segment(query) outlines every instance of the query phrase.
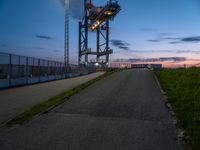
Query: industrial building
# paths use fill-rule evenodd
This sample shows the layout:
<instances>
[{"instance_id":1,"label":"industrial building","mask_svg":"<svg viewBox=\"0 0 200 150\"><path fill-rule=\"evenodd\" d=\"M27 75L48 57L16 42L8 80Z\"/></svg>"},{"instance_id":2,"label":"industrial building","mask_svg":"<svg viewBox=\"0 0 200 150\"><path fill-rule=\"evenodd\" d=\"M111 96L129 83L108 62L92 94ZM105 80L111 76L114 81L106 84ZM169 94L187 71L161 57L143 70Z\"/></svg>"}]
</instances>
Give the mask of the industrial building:
<instances>
[{"instance_id":1,"label":"industrial building","mask_svg":"<svg viewBox=\"0 0 200 150\"><path fill-rule=\"evenodd\" d=\"M162 68L162 64L131 64L131 68L144 68L157 69Z\"/></svg>"},{"instance_id":2,"label":"industrial building","mask_svg":"<svg viewBox=\"0 0 200 150\"><path fill-rule=\"evenodd\" d=\"M149 68L156 69L164 67L161 65L163 64L149 64L151 63L145 64L141 63L139 64L135 64L128 62L111 62L109 65L110 68L125 68L129 69L134 68Z\"/></svg>"}]
</instances>

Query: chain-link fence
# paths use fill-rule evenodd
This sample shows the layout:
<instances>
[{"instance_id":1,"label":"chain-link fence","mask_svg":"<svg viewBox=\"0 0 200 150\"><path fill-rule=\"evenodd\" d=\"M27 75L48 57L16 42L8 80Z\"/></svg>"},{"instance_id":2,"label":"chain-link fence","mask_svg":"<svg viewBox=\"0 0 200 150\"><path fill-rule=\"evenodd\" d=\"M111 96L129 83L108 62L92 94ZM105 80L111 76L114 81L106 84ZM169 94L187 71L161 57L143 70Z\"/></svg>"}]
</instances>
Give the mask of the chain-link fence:
<instances>
[{"instance_id":1,"label":"chain-link fence","mask_svg":"<svg viewBox=\"0 0 200 150\"><path fill-rule=\"evenodd\" d=\"M48 81L54 80L63 79L67 77L77 76L81 74L86 74L87 72L83 69L79 69L79 67L75 65L70 65L65 71L64 63L60 62L45 60L36 58L21 56L11 54L1 53L0 54L0 88L4 88L17 86L22 85L31 84Z\"/></svg>"}]
</instances>

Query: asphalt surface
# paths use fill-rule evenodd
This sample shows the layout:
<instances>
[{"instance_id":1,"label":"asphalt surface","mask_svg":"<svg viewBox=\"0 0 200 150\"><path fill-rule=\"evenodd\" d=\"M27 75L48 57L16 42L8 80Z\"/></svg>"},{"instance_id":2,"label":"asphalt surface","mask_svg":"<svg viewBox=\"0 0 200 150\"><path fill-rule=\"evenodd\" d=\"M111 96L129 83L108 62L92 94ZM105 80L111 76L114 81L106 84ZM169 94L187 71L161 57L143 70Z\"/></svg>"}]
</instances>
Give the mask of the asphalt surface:
<instances>
[{"instance_id":1,"label":"asphalt surface","mask_svg":"<svg viewBox=\"0 0 200 150\"><path fill-rule=\"evenodd\" d=\"M163 96L155 80L152 72L144 69L138 69L136 70L130 70L117 73L97 82L73 97L68 101L48 113L35 118L29 122L22 125L10 128L4 128L0 129L0 149L3 150L179 150L179 145L177 144L175 130L174 126L170 118L169 112L165 106Z\"/></svg>"},{"instance_id":2,"label":"asphalt surface","mask_svg":"<svg viewBox=\"0 0 200 150\"><path fill-rule=\"evenodd\" d=\"M28 109L32 106L36 104L47 100L52 97L57 95L65 91L73 88L81 84L99 76L104 73L100 72L102 73L97 73L91 74L84 76L73 78L62 80L53 81L44 83L27 86L9 89L4 90L0 90L0 124L4 123L13 118L18 114Z\"/></svg>"}]
</instances>

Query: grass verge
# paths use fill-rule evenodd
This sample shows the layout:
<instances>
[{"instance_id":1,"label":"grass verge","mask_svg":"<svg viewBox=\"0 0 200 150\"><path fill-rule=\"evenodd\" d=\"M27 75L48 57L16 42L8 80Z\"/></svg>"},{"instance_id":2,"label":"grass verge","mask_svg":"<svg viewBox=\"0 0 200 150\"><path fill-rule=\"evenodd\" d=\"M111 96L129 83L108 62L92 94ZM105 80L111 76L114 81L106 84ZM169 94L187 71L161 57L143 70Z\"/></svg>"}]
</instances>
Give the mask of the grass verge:
<instances>
[{"instance_id":1,"label":"grass verge","mask_svg":"<svg viewBox=\"0 0 200 150\"><path fill-rule=\"evenodd\" d=\"M185 131L184 138L185 143L182 148L189 150L199 150L200 146L200 69L198 68L190 68L188 69L167 69L155 70L155 72L160 82L163 89L166 93L168 98L169 103L171 104L172 108L174 111L178 120L177 126Z\"/></svg>"},{"instance_id":2,"label":"grass verge","mask_svg":"<svg viewBox=\"0 0 200 150\"><path fill-rule=\"evenodd\" d=\"M109 71L111 72L106 72L106 73L98 77L80 85L72 89L62 93L44 102L37 104L33 106L29 109L18 115L14 118L6 123L6 126L12 126L18 124L22 124L26 121L30 120L32 118L37 115L46 113L50 110L61 104L71 97L72 96L78 93L82 90L86 88L97 81L108 76L112 74L117 71Z\"/></svg>"}]
</instances>

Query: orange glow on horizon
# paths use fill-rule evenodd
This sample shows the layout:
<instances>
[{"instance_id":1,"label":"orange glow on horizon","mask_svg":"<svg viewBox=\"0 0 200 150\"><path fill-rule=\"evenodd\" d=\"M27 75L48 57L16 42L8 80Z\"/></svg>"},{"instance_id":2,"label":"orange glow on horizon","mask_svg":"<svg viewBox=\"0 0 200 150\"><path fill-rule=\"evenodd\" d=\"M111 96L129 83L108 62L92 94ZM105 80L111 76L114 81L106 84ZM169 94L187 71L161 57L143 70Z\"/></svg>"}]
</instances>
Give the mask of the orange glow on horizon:
<instances>
[{"instance_id":1,"label":"orange glow on horizon","mask_svg":"<svg viewBox=\"0 0 200 150\"><path fill-rule=\"evenodd\" d=\"M187 67L185 68L192 67L200 67L200 60L195 60L196 59L192 60L189 60L177 62L171 61L159 62L161 61L151 62L141 62L143 61L139 62L132 63L130 62L112 62L110 63L110 67L126 67L130 68L131 66L131 64L162 64L163 68L183 68Z\"/></svg>"}]
</instances>

